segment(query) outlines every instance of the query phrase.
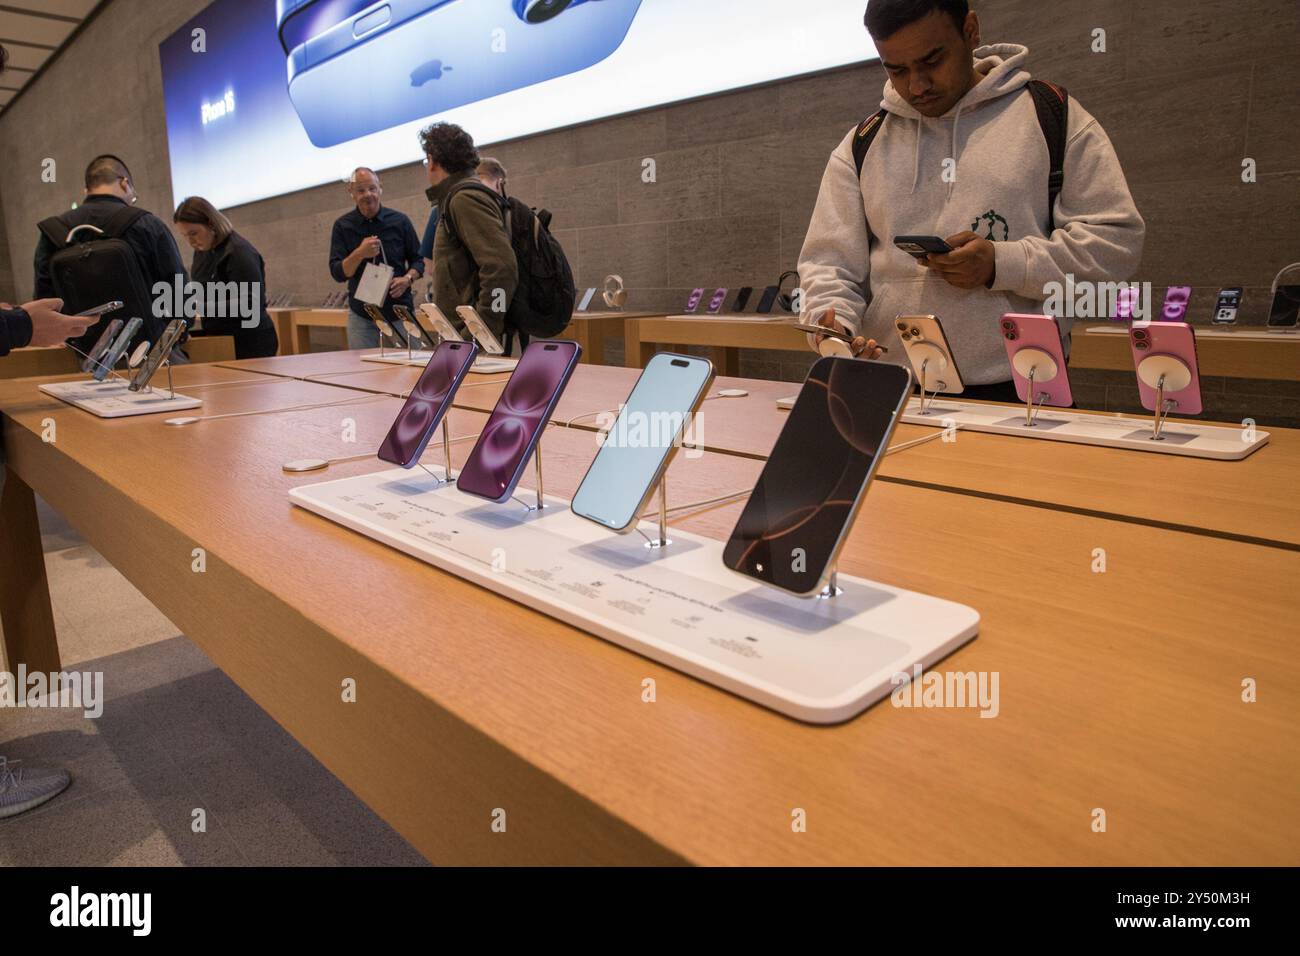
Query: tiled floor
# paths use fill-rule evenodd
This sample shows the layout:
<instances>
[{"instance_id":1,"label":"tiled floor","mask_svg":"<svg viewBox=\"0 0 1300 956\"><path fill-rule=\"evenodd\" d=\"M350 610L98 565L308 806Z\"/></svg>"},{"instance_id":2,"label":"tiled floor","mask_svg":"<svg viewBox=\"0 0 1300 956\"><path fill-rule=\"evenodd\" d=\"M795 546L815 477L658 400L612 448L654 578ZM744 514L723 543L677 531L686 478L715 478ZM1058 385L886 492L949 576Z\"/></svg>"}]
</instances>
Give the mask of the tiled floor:
<instances>
[{"instance_id":1,"label":"tiled floor","mask_svg":"<svg viewBox=\"0 0 1300 956\"><path fill-rule=\"evenodd\" d=\"M103 716L93 720L66 709L0 710L0 754L35 765L66 768L74 779L68 790L40 808L0 822L0 865L423 865L425 860L286 733L52 510L41 506L43 541L64 669L104 672Z\"/></svg>"}]
</instances>

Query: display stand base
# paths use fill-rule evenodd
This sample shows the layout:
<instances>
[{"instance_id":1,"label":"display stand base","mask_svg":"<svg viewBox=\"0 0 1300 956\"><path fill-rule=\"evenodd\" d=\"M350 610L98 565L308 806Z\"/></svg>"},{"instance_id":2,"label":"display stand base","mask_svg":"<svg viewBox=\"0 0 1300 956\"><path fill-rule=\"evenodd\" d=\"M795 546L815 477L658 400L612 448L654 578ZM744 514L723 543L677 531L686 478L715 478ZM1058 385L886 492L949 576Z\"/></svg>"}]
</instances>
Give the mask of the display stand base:
<instances>
[{"instance_id":1,"label":"display stand base","mask_svg":"<svg viewBox=\"0 0 1300 956\"><path fill-rule=\"evenodd\" d=\"M116 418L193 409L204 404L194 396L174 394L167 390L147 389L137 392L129 392L128 383L119 379L111 379L101 383L83 380L42 384L38 388L43 392L102 418Z\"/></svg>"},{"instance_id":2,"label":"display stand base","mask_svg":"<svg viewBox=\"0 0 1300 956\"><path fill-rule=\"evenodd\" d=\"M288 492L295 504L442 569L611 642L792 717L818 724L847 720L890 693L918 664L927 668L976 635L980 616L967 606L840 574L837 581L842 593L831 599L801 598L759 585L722 565L722 543L674 529L672 547L648 550L642 534L615 535L571 513L566 499L547 497L543 510L485 503L423 473L396 469L345 479L301 486Z\"/></svg>"},{"instance_id":3,"label":"display stand base","mask_svg":"<svg viewBox=\"0 0 1300 956\"><path fill-rule=\"evenodd\" d=\"M485 374L490 374L513 371L518 363L518 359L494 356L481 356L476 358L469 371L470 373Z\"/></svg>"},{"instance_id":4,"label":"display stand base","mask_svg":"<svg viewBox=\"0 0 1300 956\"><path fill-rule=\"evenodd\" d=\"M361 361L397 365L423 366L427 364L433 352L426 350L413 351L408 355L405 349L399 350L393 349L382 354L378 352L361 355Z\"/></svg>"},{"instance_id":5,"label":"display stand base","mask_svg":"<svg viewBox=\"0 0 1300 956\"><path fill-rule=\"evenodd\" d=\"M909 424L942 427L955 424L964 430L1219 460L1238 460L1246 458L1269 441L1269 433L1260 429L1248 434L1244 428L1204 424L1178 419L1166 420L1160 440L1153 440L1154 431L1152 419L1129 417L1112 417L1044 406L1037 414L1033 427L1027 426L1024 409L1013 406L952 400L945 397L931 401L926 414L920 414L920 399L910 399L901 421Z\"/></svg>"}]
</instances>

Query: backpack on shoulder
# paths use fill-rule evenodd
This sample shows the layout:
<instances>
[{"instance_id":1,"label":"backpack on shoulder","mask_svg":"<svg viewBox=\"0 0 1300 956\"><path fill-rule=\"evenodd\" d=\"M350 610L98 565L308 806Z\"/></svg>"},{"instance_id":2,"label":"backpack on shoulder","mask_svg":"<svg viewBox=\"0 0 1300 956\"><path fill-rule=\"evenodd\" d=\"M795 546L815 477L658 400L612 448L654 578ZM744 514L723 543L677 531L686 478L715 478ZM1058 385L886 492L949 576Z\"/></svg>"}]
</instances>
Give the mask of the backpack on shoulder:
<instances>
[{"instance_id":1,"label":"backpack on shoulder","mask_svg":"<svg viewBox=\"0 0 1300 956\"><path fill-rule=\"evenodd\" d=\"M168 320L153 315L153 298L134 250L122 237L129 227L148 213L137 207L125 207L115 212L102 229L90 223L76 224L59 215L39 222L39 228L56 250L50 259L49 268L56 294L64 300L64 313L74 314L114 300L122 300L123 308L104 315L75 343L93 343L111 319L139 316L144 322L140 336L151 342L157 341Z\"/></svg>"},{"instance_id":2,"label":"backpack on shoulder","mask_svg":"<svg viewBox=\"0 0 1300 956\"><path fill-rule=\"evenodd\" d=\"M1068 118L1068 93L1064 88L1046 81L1031 79L1026 85L1034 101L1038 122L1049 150L1050 168L1048 183L1048 234L1055 230L1054 209L1064 182L1064 163L1067 140ZM853 153L857 172L860 179L865 158L887 115L883 108L860 124L854 138Z\"/></svg>"},{"instance_id":3,"label":"backpack on shoulder","mask_svg":"<svg viewBox=\"0 0 1300 956\"><path fill-rule=\"evenodd\" d=\"M458 235L454 222L449 215L452 197L467 189L477 189L493 197L501 212L517 262L519 283L505 317L506 330L520 332L527 336L552 337L561 334L571 321L576 293L572 272L561 245L550 232L551 214L546 210L535 211L515 197L504 197L476 179L470 179L454 187L443 201L439 226L450 225L453 233Z\"/></svg>"}]
</instances>

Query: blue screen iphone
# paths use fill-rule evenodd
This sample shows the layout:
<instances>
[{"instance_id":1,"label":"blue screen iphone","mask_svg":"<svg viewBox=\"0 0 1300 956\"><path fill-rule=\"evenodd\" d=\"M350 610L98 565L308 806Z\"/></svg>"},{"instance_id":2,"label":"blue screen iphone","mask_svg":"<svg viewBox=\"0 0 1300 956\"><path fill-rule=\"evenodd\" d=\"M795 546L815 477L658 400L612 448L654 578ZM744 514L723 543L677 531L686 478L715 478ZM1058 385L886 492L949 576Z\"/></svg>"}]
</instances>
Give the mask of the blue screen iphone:
<instances>
[{"instance_id":1,"label":"blue screen iphone","mask_svg":"<svg viewBox=\"0 0 1300 956\"><path fill-rule=\"evenodd\" d=\"M704 398L715 374L711 362L704 358L660 352L648 362L581 483L570 505L575 514L622 533L631 528L659 483L693 415Z\"/></svg>"},{"instance_id":2,"label":"blue screen iphone","mask_svg":"<svg viewBox=\"0 0 1300 956\"><path fill-rule=\"evenodd\" d=\"M281 45L287 57L288 94L312 143L325 148L590 67L612 54L623 42L642 0L393 0L379 5L372 0L277 0L277 20Z\"/></svg>"}]
</instances>

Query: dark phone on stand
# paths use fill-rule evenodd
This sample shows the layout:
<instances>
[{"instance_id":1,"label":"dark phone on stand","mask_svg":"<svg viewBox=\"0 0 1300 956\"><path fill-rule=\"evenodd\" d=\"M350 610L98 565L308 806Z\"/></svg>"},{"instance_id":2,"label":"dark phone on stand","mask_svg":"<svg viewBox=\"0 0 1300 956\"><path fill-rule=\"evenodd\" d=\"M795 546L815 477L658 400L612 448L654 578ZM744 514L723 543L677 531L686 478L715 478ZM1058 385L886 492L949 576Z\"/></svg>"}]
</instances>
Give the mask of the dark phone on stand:
<instances>
[{"instance_id":1,"label":"dark phone on stand","mask_svg":"<svg viewBox=\"0 0 1300 956\"><path fill-rule=\"evenodd\" d=\"M764 288L759 302L756 308L756 312L765 314L770 313L772 309L779 291L779 286L772 285Z\"/></svg>"},{"instance_id":2,"label":"dark phone on stand","mask_svg":"<svg viewBox=\"0 0 1300 956\"><path fill-rule=\"evenodd\" d=\"M752 287L742 287L738 290L730 310L733 313L743 313L752 294Z\"/></svg>"},{"instance_id":3,"label":"dark phone on stand","mask_svg":"<svg viewBox=\"0 0 1300 956\"><path fill-rule=\"evenodd\" d=\"M571 375L581 353L578 343L566 340L536 340L525 349L457 479L457 487L466 493L500 503L510 498Z\"/></svg>"},{"instance_id":4,"label":"dark phone on stand","mask_svg":"<svg viewBox=\"0 0 1300 956\"><path fill-rule=\"evenodd\" d=\"M418 462L434 432L451 406L455 393L472 365L478 351L476 342L444 341L438 345L380 446L378 458L409 469Z\"/></svg>"},{"instance_id":5,"label":"dark phone on stand","mask_svg":"<svg viewBox=\"0 0 1300 956\"><path fill-rule=\"evenodd\" d=\"M1300 285L1278 286L1274 295L1267 324L1269 329L1279 329L1294 328L1297 324L1298 315L1300 315Z\"/></svg>"},{"instance_id":6,"label":"dark phone on stand","mask_svg":"<svg viewBox=\"0 0 1300 956\"><path fill-rule=\"evenodd\" d=\"M802 595L816 593L826 584L913 385L910 371L898 365L825 356L814 364L735 527L723 550L725 566L779 589Z\"/></svg>"}]
</instances>

